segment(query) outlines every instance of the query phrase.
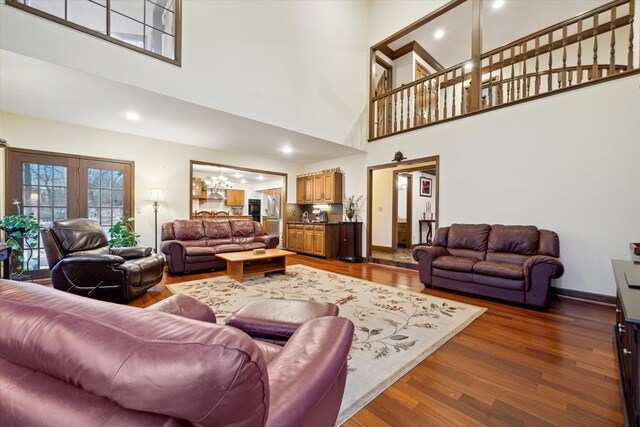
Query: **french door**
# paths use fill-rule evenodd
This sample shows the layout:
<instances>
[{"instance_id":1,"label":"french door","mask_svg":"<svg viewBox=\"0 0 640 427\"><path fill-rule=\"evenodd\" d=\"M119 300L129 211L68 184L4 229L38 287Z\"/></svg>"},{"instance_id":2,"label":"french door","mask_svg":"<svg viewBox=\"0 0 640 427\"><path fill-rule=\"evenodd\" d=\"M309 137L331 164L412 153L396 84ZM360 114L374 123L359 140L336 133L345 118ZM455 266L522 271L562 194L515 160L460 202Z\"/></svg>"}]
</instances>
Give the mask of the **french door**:
<instances>
[{"instance_id":1,"label":"french door","mask_svg":"<svg viewBox=\"0 0 640 427\"><path fill-rule=\"evenodd\" d=\"M8 152L8 167L7 171L5 213L9 215L21 213L34 215L42 227L47 227L54 221L72 218L88 218L96 220L107 230L121 217L131 215L133 204L133 162L107 159L98 159L55 153L49 153L11 148ZM32 250L25 248L25 267L33 278L46 277L48 273L48 265L42 242L38 237L37 247Z\"/></svg>"}]
</instances>

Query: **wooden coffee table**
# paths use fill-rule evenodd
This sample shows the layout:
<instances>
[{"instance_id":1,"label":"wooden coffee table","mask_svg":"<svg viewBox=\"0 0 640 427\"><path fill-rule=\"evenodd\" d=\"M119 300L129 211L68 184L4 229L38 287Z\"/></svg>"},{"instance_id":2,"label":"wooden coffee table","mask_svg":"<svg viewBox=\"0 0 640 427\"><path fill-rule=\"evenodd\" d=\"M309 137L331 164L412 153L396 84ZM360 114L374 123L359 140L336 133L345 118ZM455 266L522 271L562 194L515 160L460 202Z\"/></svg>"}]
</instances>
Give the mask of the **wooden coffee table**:
<instances>
[{"instance_id":1,"label":"wooden coffee table","mask_svg":"<svg viewBox=\"0 0 640 427\"><path fill-rule=\"evenodd\" d=\"M286 256L293 255L296 253L278 249L267 249L265 253L259 254L254 254L253 251L247 251L216 254L216 256L227 261L227 275L232 278L240 282L244 281L247 276L263 275L268 272L281 272L284 274L286 270Z\"/></svg>"}]
</instances>

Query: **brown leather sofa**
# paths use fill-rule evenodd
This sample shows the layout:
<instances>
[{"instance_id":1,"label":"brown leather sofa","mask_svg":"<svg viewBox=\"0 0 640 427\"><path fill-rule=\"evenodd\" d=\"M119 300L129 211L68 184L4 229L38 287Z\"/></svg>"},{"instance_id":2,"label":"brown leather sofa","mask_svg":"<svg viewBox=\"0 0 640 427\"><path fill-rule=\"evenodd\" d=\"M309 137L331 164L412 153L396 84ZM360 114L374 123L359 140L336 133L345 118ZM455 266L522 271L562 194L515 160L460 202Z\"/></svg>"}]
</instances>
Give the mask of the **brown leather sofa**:
<instances>
[{"instance_id":1,"label":"brown leather sofa","mask_svg":"<svg viewBox=\"0 0 640 427\"><path fill-rule=\"evenodd\" d=\"M243 332L230 326L215 324L215 315L207 305L185 295L176 295L148 309L143 309L84 298L35 284L0 280L0 311L2 319L0 338L0 417L2 426L265 426L334 426L343 396L347 372L347 358L353 335L353 322L336 316L314 318L301 325L284 347L252 339Z\"/></svg>"},{"instance_id":2,"label":"brown leather sofa","mask_svg":"<svg viewBox=\"0 0 640 427\"><path fill-rule=\"evenodd\" d=\"M472 224L454 224L449 227L439 228L434 239L433 246L419 246L414 249L413 256L418 263L420 279L425 286L444 288L511 301L538 307L547 307L548 297L551 280L562 276L565 269L558 259L559 255L559 237L554 231L540 230L536 226Z\"/></svg>"},{"instance_id":3,"label":"brown leather sofa","mask_svg":"<svg viewBox=\"0 0 640 427\"><path fill-rule=\"evenodd\" d=\"M144 293L151 287L160 282L163 276L164 260L162 256L152 252L150 247L109 248L106 232L96 221L80 218L53 222L49 227L42 230L41 234L53 284L56 289L106 301L120 301L132 299Z\"/></svg>"},{"instance_id":4,"label":"brown leather sofa","mask_svg":"<svg viewBox=\"0 0 640 427\"><path fill-rule=\"evenodd\" d=\"M216 254L251 250L259 248L275 248L279 243L279 237L264 234L260 223L250 220L219 219L215 220L176 220L162 224L162 252L166 255L169 268L172 273L181 273L218 268L226 268L226 261L217 257Z\"/></svg>"}]
</instances>

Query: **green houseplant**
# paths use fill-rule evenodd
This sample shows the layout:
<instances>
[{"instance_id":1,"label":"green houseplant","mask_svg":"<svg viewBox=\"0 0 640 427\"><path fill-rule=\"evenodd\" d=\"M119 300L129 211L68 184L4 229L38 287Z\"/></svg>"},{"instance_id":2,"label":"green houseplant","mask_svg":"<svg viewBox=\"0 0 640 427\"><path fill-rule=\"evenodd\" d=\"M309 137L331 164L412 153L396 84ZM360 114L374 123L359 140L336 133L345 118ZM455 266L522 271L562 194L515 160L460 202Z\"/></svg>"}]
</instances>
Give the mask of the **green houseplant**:
<instances>
[{"instance_id":1,"label":"green houseplant","mask_svg":"<svg viewBox=\"0 0 640 427\"><path fill-rule=\"evenodd\" d=\"M109 244L110 247L133 247L137 246L140 234L134 231L132 224L134 220L133 216L128 218L123 216L108 230L110 239Z\"/></svg>"},{"instance_id":2,"label":"green houseplant","mask_svg":"<svg viewBox=\"0 0 640 427\"><path fill-rule=\"evenodd\" d=\"M5 232L5 239L4 244L10 245L12 249L11 256L12 265L11 276L12 279L20 279L25 273L25 265L28 272L29 264L33 255L33 251L38 247L38 236L40 231L40 227L36 218L33 214L25 215L20 213L19 203L14 201L18 209L18 215L5 215L0 222L0 228ZM27 250L28 254L25 261L25 250Z\"/></svg>"}]
</instances>

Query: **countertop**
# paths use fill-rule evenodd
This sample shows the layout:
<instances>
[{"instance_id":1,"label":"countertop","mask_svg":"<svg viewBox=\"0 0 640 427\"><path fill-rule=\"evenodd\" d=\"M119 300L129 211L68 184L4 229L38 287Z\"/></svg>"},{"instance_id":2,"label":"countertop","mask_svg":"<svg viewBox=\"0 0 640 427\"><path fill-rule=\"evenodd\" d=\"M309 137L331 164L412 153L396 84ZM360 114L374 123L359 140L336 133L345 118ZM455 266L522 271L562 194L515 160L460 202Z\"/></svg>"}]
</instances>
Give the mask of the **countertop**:
<instances>
[{"instance_id":1,"label":"countertop","mask_svg":"<svg viewBox=\"0 0 640 427\"><path fill-rule=\"evenodd\" d=\"M287 221L288 224L295 224L314 225L337 225L340 223L338 222L316 222L308 221L310 222L294 221Z\"/></svg>"}]
</instances>

